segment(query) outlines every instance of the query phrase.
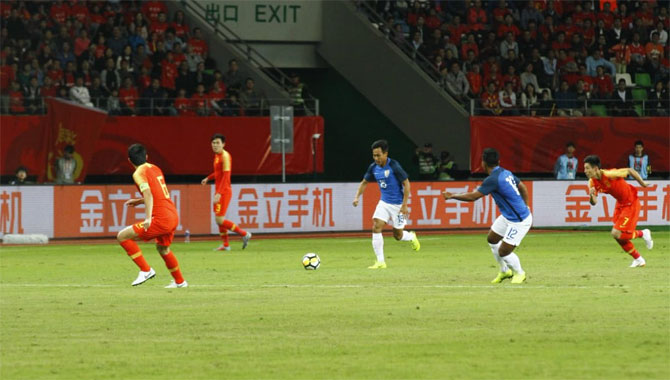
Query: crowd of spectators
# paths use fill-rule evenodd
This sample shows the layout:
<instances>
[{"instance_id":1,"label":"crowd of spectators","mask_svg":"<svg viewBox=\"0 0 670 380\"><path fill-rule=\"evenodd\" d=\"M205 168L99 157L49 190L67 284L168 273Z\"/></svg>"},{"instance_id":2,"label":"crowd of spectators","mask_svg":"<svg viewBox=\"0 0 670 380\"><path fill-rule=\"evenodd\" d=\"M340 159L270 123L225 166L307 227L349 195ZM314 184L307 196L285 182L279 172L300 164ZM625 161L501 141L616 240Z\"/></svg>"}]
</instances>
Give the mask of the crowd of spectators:
<instances>
[{"instance_id":1,"label":"crowd of spectators","mask_svg":"<svg viewBox=\"0 0 670 380\"><path fill-rule=\"evenodd\" d=\"M0 39L0 112L16 114L44 114L44 98L49 96L68 99L84 105L97 107L118 115L192 115L253 116L262 114L266 102L262 91L255 87L255 80L241 72L236 59L229 60L227 70L221 71L208 53L210 49L199 28L190 28L182 11L177 10L170 17L164 1L68 1L57 0L52 2L36 1L0 1L1 28Z\"/></svg>"},{"instance_id":2,"label":"crowd of spectators","mask_svg":"<svg viewBox=\"0 0 670 380\"><path fill-rule=\"evenodd\" d=\"M670 94L668 32L670 25L668 1L612 0L531 0L527 1L483 0L367 0L385 20L378 27L413 57L425 57L424 66L454 98L467 106L473 98L481 115L583 115L602 114L631 116L642 113L649 115L667 115Z\"/></svg>"}]
</instances>

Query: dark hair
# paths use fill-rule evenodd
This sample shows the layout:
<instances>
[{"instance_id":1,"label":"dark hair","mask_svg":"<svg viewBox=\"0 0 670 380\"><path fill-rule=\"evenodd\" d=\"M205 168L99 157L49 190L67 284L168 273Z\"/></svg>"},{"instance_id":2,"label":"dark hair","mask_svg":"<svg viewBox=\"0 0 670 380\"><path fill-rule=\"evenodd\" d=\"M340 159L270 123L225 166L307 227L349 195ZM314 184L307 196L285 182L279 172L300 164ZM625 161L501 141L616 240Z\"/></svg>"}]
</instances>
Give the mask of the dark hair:
<instances>
[{"instance_id":1,"label":"dark hair","mask_svg":"<svg viewBox=\"0 0 670 380\"><path fill-rule=\"evenodd\" d=\"M146 156L147 156L145 147L141 144L136 143L129 146L128 151L128 156L130 160L134 165L138 166L142 164L146 163Z\"/></svg>"},{"instance_id":2,"label":"dark hair","mask_svg":"<svg viewBox=\"0 0 670 380\"><path fill-rule=\"evenodd\" d=\"M485 148L482 155L482 159L486 164L487 166L492 167L497 166L499 163L499 153L496 149L492 148Z\"/></svg>"},{"instance_id":3,"label":"dark hair","mask_svg":"<svg viewBox=\"0 0 670 380\"><path fill-rule=\"evenodd\" d=\"M634 143L635 147L637 145L645 146L644 145L642 140L639 140L635 141L635 145Z\"/></svg>"},{"instance_id":4,"label":"dark hair","mask_svg":"<svg viewBox=\"0 0 670 380\"><path fill-rule=\"evenodd\" d=\"M65 152L70 154L74 153L75 150L73 145L69 145L65 146L64 150Z\"/></svg>"},{"instance_id":5,"label":"dark hair","mask_svg":"<svg viewBox=\"0 0 670 380\"><path fill-rule=\"evenodd\" d=\"M584 159L584 163L588 163L589 165L598 167L599 168L601 167L601 163L600 158L596 155L589 155Z\"/></svg>"},{"instance_id":6,"label":"dark hair","mask_svg":"<svg viewBox=\"0 0 670 380\"><path fill-rule=\"evenodd\" d=\"M220 139L222 143L225 143L225 139L226 139L224 135L219 133L215 133L211 138L210 142L211 141L214 141L216 139Z\"/></svg>"},{"instance_id":7,"label":"dark hair","mask_svg":"<svg viewBox=\"0 0 670 380\"><path fill-rule=\"evenodd\" d=\"M573 147L574 149L575 145L572 141L566 143L566 148L569 147Z\"/></svg>"},{"instance_id":8,"label":"dark hair","mask_svg":"<svg viewBox=\"0 0 670 380\"><path fill-rule=\"evenodd\" d=\"M382 139L383 140L378 140L373 143L371 147L372 151L373 150L377 148L381 148L382 152L384 153L388 152L388 147L389 149L388 143L387 141Z\"/></svg>"},{"instance_id":9,"label":"dark hair","mask_svg":"<svg viewBox=\"0 0 670 380\"><path fill-rule=\"evenodd\" d=\"M20 166L16 169L15 174L17 174L21 171L25 172L27 175L28 171L24 166Z\"/></svg>"}]
</instances>

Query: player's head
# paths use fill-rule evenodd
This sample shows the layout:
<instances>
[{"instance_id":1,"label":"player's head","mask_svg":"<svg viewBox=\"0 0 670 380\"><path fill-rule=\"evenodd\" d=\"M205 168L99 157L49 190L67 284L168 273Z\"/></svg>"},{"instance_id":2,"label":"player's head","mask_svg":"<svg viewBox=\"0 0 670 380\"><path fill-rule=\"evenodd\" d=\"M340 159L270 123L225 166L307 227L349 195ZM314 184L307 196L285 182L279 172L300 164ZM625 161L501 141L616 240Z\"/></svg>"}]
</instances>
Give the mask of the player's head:
<instances>
[{"instance_id":1,"label":"player's head","mask_svg":"<svg viewBox=\"0 0 670 380\"><path fill-rule=\"evenodd\" d=\"M499 153L496 149L492 148L485 148L482 155L482 167L485 171L488 168L493 168L499 165Z\"/></svg>"},{"instance_id":2,"label":"player's head","mask_svg":"<svg viewBox=\"0 0 670 380\"><path fill-rule=\"evenodd\" d=\"M644 145L642 140L637 140L639 141L636 141L634 146L635 152L636 155L641 156L643 152L644 148Z\"/></svg>"},{"instance_id":3,"label":"player's head","mask_svg":"<svg viewBox=\"0 0 670 380\"><path fill-rule=\"evenodd\" d=\"M584 172L587 177L591 178L595 177L597 172L600 170L601 164L600 158L596 155L588 155L584 160Z\"/></svg>"},{"instance_id":4,"label":"player's head","mask_svg":"<svg viewBox=\"0 0 670 380\"><path fill-rule=\"evenodd\" d=\"M373 155L373 158L376 164L380 166L385 166L388 156L388 142L385 140L378 140L373 143L371 147Z\"/></svg>"},{"instance_id":5,"label":"player's head","mask_svg":"<svg viewBox=\"0 0 670 380\"><path fill-rule=\"evenodd\" d=\"M566 149L566 153L570 158L574 154L575 148L575 146L573 142L568 142L565 147Z\"/></svg>"},{"instance_id":6,"label":"player's head","mask_svg":"<svg viewBox=\"0 0 670 380\"><path fill-rule=\"evenodd\" d=\"M128 152L128 157L130 162L135 166L139 166L147 162L147 157L146 148L141 144L136 144L129 145Z\"/></svg>"},{"instance_id":7,"label":"player's head","mask_svg":"<svg viewBox=\"0 0 670 380\"><path fill-rule=\"evenodd\" d=\"M223 134L217 133L211 137L211 143L212 149L215 154L218 154L222 152L225 145L225 137Z\"/></svg>"}]
</instances>

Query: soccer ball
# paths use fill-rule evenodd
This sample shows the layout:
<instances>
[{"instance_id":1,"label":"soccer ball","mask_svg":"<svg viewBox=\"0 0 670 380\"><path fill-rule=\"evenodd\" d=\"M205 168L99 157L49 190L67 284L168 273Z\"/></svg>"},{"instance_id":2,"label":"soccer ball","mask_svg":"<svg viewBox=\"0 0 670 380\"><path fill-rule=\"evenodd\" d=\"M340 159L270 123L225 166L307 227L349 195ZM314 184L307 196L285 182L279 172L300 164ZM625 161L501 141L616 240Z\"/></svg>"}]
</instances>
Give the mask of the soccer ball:
<instances>
[{"instance_id":1,"label":"soccer ball","mask_svg":"<svg viewBox=\"0 0 670 380\"><path fill-rule=\"evenodd\" d=\"M314 253L308 253L303 256L302 261L303 267L307 270L315 270L319 268L320 264L320 259L318 255Z\"/></svg>"}]
</instances>

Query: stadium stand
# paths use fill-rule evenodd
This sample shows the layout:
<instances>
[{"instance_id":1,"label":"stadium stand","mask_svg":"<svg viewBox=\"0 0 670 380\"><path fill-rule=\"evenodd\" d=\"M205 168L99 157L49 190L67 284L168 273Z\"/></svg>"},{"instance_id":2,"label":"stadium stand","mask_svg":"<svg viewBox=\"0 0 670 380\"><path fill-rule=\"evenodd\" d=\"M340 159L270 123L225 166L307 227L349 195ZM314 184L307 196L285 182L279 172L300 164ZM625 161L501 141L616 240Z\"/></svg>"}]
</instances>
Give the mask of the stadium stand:
<instances>
[{"instance_id":1,"label":"stadium stand","mask_svg":"<svg viewBox=\"0 0 670 380\"><path fill-rule=\"evenodd\" d=\"M623 77L628 87L634 87L636 109L644 110L648 106L639 93L662 83L662 97L666 110L670 105L670 50L666 40L670 23L667 1L573 1L559 0L497 1L423 1L361 0L358 7L369 14L376 13L370 20L387 20L375 25L404 51L451 95L476 114L501 115L517 114L530 115L541 114L549 116L559 115L554 106L541 110L536 107L524 107L518 102L510 107L510 100L520 99L527 86L523 78L519 87L519 73L528 78L533 76L523 75L529 66L535 79L530 81L539 95L544 87L556 95L562 82L567 81L569 97L576 96L580 108L594 112L576 112L572 115L609 115L617 99L615 79ZM451 73L455 62L468 81L469 88L466 100L460 91L465 86L448 85L462 76ZM491 108L494 93L498 95L497 103L506 104L505 112ZM511 82L515 97L504 89L507 82ZM486 91L491 82L496 87L491 91Z\"/></svg>"},{"instance_id":2,"label":"stadium stand","mask_svg":"<svg viewBox=\"0 0 670 380\"><path fill-rule=\"evenodd\" d=\"M58 0L54 2L32 1L0 1L0 96L0 114L44 114L45 108L44 97L53 96L100 108L117 115L142 115L163 116L186 115L215 116L262 116L267 114L268 103L263 88L255 87L246 74L239 70L236 61L217 62L210 57L208 43L200 28L189 26L183 11L178 9L170 14L164 1L121 1L111 2Z\"/></svg>"}]
</instances>

